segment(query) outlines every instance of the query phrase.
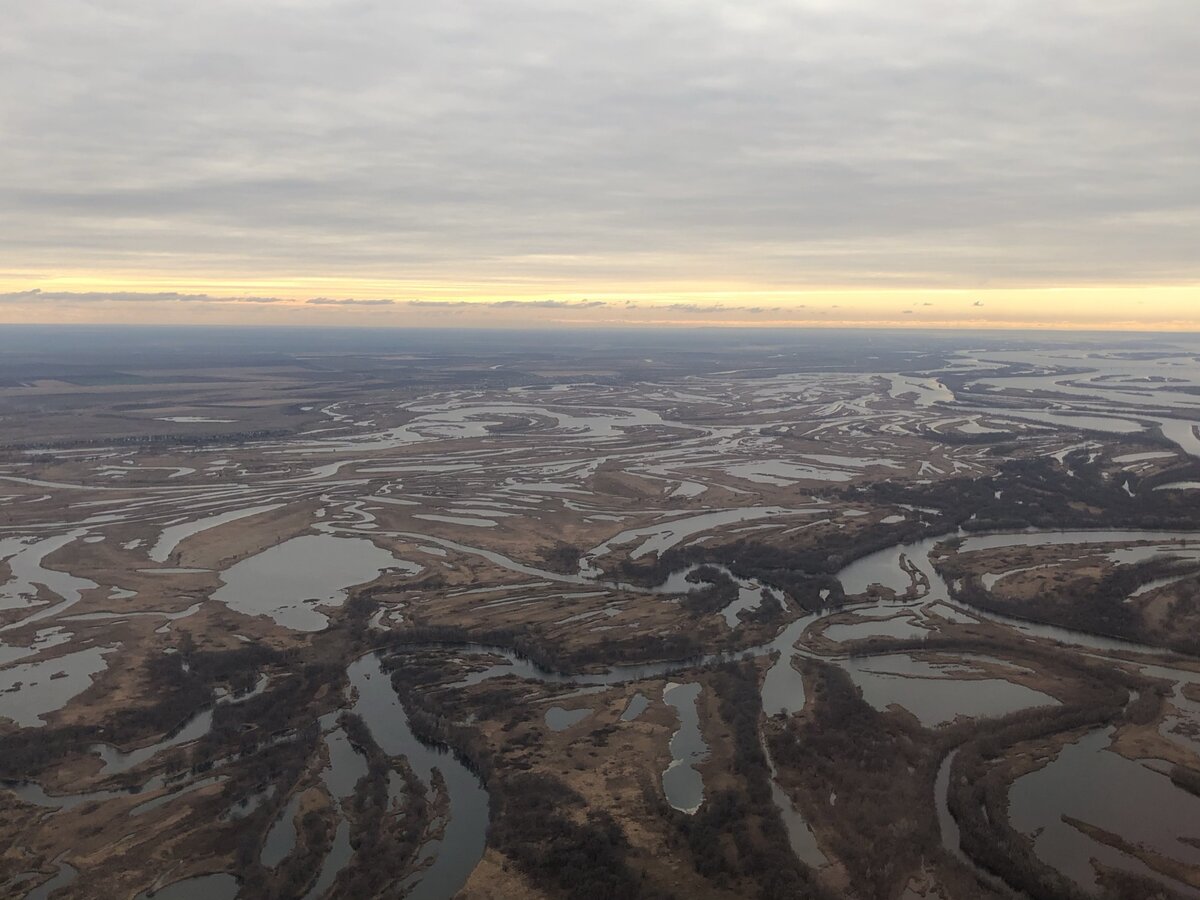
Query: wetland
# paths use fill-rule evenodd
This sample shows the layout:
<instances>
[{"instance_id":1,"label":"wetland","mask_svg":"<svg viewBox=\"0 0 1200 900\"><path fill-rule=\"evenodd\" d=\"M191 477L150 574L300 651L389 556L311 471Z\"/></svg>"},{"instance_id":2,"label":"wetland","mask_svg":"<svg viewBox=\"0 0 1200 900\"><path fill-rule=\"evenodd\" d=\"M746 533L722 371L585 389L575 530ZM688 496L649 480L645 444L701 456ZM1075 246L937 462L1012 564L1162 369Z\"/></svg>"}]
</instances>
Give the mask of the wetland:
<instances>
[{"instance_id":1,"label":"wetland","mask_svg":"<svg viewBox=\"0 0 1200 900\"><path fill-rule=\"evenodd\" d=\"M616 897L1174 897L1200 894L1200 511L1189 488L1200 476L1200 349L1181 340L992 338L875 336L868 351L857 336L631 336L602 346L578 334L549 350L529 336L498 349L480 337L432 333L415 337L364 335L352 353L314 337L265 335L261 348L218 352L187 346L147 368L92 350L86 396L71 388L73 373L0 385L0 414L12 427L0 455L0 878L3 896L67 898ZM15 373L34 364L28 347L0 354L0 370Z\"/></svg>"}]
</instances>

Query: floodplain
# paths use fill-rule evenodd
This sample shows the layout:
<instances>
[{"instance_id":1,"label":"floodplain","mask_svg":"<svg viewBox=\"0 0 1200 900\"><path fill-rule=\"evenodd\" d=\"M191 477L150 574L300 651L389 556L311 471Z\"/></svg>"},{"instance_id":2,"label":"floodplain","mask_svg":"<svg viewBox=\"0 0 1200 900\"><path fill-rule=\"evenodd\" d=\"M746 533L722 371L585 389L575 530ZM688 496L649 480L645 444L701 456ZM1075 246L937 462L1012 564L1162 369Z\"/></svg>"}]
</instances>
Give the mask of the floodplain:
<instances>
[{"instance_id":1,"label":"floodplain","mask_svg":"<svg viewBox=\"0 0 1200 900\"><path fill-rule=\"evenodd\" d=\"M0 894L29 898L648 897L1056 898L1200 896L1200 343L1179 338L879 333L490 336L468 334L147 336L135 332L97 342L37 332L0 350L0 836Z\"/></svg>"}]
</instances>

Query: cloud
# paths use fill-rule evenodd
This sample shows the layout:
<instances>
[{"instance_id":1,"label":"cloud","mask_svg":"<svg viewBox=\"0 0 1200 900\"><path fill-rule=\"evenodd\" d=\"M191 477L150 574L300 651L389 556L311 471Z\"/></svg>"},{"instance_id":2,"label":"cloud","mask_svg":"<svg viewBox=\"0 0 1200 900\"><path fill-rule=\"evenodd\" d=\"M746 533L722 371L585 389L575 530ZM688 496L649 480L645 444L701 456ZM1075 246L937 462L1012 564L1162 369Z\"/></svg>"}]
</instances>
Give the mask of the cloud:
<instances>
[{"instance_id":1,"label":"cloud","mask_svg":"<svg viewBox=\"0 0 1200 900\"><path fill-rule=\"evenodd\" d=\"M322 297L308 299L305 303L309 305L330 306L389 306L394 305L396 301L389 299L355 299L351 298L343 299L326 298Z\"/></svg>"},{"instance_id":2,"label":"cloud","mask_svg":"<svg viewBox=\"0 0 1200 900\"><path fill-rule=\"evenodd\" d=\"M474 306L474 302L459 300L431 300L413 299L405 301L405 305L415 307L430 307L457 308Z\"/></svg>"},{"instance_id":3,"label":"cloud","mask_svg":"<svg viewBox=\"0 0 1200 900\"><path fill-rule=\"evenodd\" d=\"M671 303L665 305L665 308L678 312L709 314L721 313L726 311L727 307L716 304L684 303Z\"/></svg>"},{"instance_id":4,"label":"cloud","mask_svg":"<svg viewBox=\"0 0 1200 900\"><path fill-rule=\"evenodd\" d=\"M524 308L567 308L584 309L608 306L604 301L594 300L582 300L578 301L547 299L540 300L519 300L481 301L484 305L501 308L519 307Z\"/></svg>"},{"instance_id":5,"label":"cloud","mask_svg":"<svg viewBox=\"0 0 1200 900\"><path fill-rule=\"evenodd\" d=\"M281 298L253 296L215 296L207 294L188 294L173 292L141 292L127 291L91 292L46 291L33 289L24 291L0 293L0 303L36 303L40 302L89 303L98 302L215 303L264 304L284 303L289 302Z\"/></svg>"},{"instance_id":6,"label":"cloud","mask_svg":"<svg viewBox=\"0 0 1200 900\"><path fill-rule=\"evenodd\" d=\"M200 272L223 284L239 276L323 276L336 270L379 281L401 271L415 283L538 284L541 293L593 290L591 284L733 281L789 286L969 287L978 285L1193 282L1200 278L1194 154L1200 77L1193 46L1200 21L1196 0L1106 3L1009 0L981 15L975 5L924 1L619 0L614 4L565 4L544 0L444 4L267 0L263 3L26 3L6 21L0 73L15 89L0 98L6 138L0 144L0 269L40 272Z\"/></svg>"},{"instance_id":7,"label":"cloud","mask_svg":"<svg viewBox=\"0 0 1200 900\"><path fill-rule=\"evenodd\" d=\"M806 307L802 304L791 307L755 305L744 306L719 302L655 302L647 300L556 299L499 299L495 300L356 298L313 297L302 301L278 297L126 291L80 292L32 290L0 293L0 304L42 305L46 304L83 305L98 303L118 303L156 304L167 307L178 303L224 305L243 304L301 306L335 309L372 308L461 311L494 311L551 310L571 313L611 309L619 312L680 313L687 315L720 316L737 316L795 312Z\"/></svg>"},{"instance_id":8,"label":"cloud","mask_svg":"<svg viewBox=\"0 0 1200 900\"><path fill-rule=\"evenodd\" d=\"M600 308L612 305L606 301L598 300L570 300L546 299L516 300L512 299L500 300L433 300L416 299L403 302L407 305L416 307L469 308L525 308L586 309ZM626 306L634 304L627 302Z\"/></svg>"}]
</instances>

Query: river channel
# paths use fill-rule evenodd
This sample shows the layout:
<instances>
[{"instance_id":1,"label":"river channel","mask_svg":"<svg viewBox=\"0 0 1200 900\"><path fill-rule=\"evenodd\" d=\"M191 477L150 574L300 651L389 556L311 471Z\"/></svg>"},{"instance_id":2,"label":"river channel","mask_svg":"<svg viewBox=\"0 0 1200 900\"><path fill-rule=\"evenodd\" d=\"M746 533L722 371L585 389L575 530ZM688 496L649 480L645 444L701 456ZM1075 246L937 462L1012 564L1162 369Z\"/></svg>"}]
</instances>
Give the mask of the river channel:
<instances>
[{"instance_id":1,"label":"river channel","mask_svg":"<svg viewBox=\"0 0 1200 900\"><path fill-rule=\"evenodd\" d=\"M430 863L407 883L409 898L424 900L450 896L462 888L484 852L489 814L489 796L479 778L453 754L425 745L414 734L377 651L355 660L347 669L352 711L361 716L385 754L405 757L419 779L431 787L435 767L443 777L450 810L442 837L424 850ZM800 616L784 628L773 640L745 651L752 656L778 654L762 686L762 706L767 715L798 712L806 702L803 677L792 664L794 655L815 655L797 644L805 630L828 615L847 611L878 620L878 628L856 626L839 634L847 640L923 630L916 610L933 602L956 615L986 616L955 603L929 556L948 535L884 549L851 563L838 574L847 595L863 594L874 584L904 593L914 581L901 561L917 566L930 584L916 601L883 600ZM1001 677L956 678L973 666L969 654L953 666L937 666L906 654L890 653L867 657L823 654L820 658L844 667L868 701L879 708L901 705L930 728L962 716L994 716L1056 701ZM602 687L676 675L726 658L718 655L688 660L613 667L601 673L569 674L548 672L504 648L467 644L453 646L457 653L498 655L503 661L465 676L459 687L506 675L547 683ZM664 700L679 712L681 726L671 744L675 762L662 779L671 803L690 813L703 804L704 784L694 765L707 751L694 713L699 684L685 683L669 688ZM968 537L966 549L1027 544L1196 540L1196 534L1085 532L1026 532ZM1150 647L988 614L1029 635L1081 646L1099 655L1115 651L1154 652ZM798 857L812 866L827 861L801 813L773 781L775 799ZM200 736L212 719L203 713L176 734L152 748L126 753L98 746L107 772L126 771L161 750ZM50 797L34 784L9 786L27 801L58 809L125 793L106 790L69 797ZM333 850L325 861L318 887L308 896L316 900L353 856L344 819ZM268 834L263 862L276 865L290 852L292 804ZM950 765L948 759L938 779L938 814L947 848L962 858L955 826L944 803ZM1059 852L1047 837L1037 847L1049 863L1085 881L1075 850ZM1050 835L1051 801L1044 798L1028 822ZM194 881L209 896L229 895L230 879ZM1147 674L1195 681L1200 675L1147 665ZM1014 791L1014 813L1020 828L1028 786L1021 780ZM396 560L364 556L364 566L376 572ZM171 896L188 897L193 886L183 881ZM684 587L686 573L675 573L670 585ZM328 602L348 579L341 578L324 599ZM555 718L554 725L570 726L571 718ZM145 785L143 790L163 787L161 780ZM521 566L526 574L551 574ZM759 584L739 584L757 592Z\"/></svg>"}]
</instances>

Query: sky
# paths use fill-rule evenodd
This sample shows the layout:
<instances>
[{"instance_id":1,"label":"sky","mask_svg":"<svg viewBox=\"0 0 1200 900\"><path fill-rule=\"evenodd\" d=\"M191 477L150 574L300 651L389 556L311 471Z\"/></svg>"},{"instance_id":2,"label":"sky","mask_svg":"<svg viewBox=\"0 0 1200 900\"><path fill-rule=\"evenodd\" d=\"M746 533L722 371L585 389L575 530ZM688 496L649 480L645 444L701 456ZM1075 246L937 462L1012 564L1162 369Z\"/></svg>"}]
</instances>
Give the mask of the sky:
<instances>
[{"instance_id":1,"label":"sky","mask_svg":"<svg viewBox=\"0 0 1200 900\"><path fill-rule=\"evenodd\" d=\"M558 0L204 0L56 0L5 4L0 58L0 322L67 322L446 326L715 325L1107 328L1200 331L1200 4L1193 0L617 0L595 4Z\"/></svg>"}]
</instances>

